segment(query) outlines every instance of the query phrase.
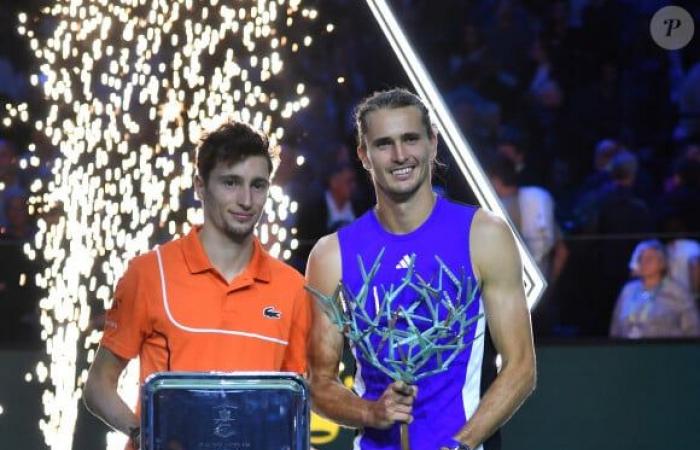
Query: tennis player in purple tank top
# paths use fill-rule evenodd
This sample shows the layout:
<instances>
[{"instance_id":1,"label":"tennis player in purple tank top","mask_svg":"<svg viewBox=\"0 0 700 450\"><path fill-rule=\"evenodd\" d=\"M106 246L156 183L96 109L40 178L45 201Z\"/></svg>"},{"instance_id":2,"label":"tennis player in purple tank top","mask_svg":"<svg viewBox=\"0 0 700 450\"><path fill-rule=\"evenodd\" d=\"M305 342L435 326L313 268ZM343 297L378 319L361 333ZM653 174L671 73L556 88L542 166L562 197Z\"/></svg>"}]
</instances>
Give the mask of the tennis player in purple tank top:
<instances>
[{"instance_id":1,"label":"tennis player in purple tank top","mask_svg":"<svg viewBox=\"0 0 700 450\"><path fill-rule=\"evenodd\" d=\"M332 294L340 281L352 292L359 290L362 281L357 262L359 256L368 268L382 251L381 265L372 283L373 287L398 286L411 260L416 274L427 281L438 279L439 259L454 272L470 277L478 283L477 297L465 314L479 319L464 340L469 344L448 367L446 371L422 379L412 386L393 381L356 352L357 365L354 392L345 388L338 378L338 367L342 352L343 336L318 305L315 309L310 348L310 377L313 407L316 412L343 425L360 429L353 448L365 450L401 449L399 424L409 422L411 450L477 449L492 450L500 448L499 429L517 409L534 388L536 374L530 319L525 299L519 254L510 230L505 222L484 210L451 202L432 193L431 174L437 151L437 136L426 107L418 97L406 90L394 89L373 94L357 107L358 155L372 179L377 199L376 207L337 232L319 240L310 254L306 274L308 285L327 295ZM498 353L502 359L501 370L496 374L495 360ZM445 295L454 296L454 288L445 283ZM369 315L377 314L371 301L366 304ZM409 298L398 298L396 303L409 302Z\"/></svg>"}]
</instances>

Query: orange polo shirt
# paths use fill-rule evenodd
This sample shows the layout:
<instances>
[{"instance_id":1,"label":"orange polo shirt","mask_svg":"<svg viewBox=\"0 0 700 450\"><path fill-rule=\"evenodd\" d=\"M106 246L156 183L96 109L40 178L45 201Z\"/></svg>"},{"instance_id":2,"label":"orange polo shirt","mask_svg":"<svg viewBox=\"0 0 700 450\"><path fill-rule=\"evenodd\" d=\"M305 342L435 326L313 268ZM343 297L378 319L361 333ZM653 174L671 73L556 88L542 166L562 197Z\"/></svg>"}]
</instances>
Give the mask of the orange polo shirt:
<instances>
[{"instance_id":1,"label":"orange polo shirt","mask_svg":"<svg viewBox=\"0 0 700 450\"><path fill-rule=\"evenodd\" d=\"M229 283L209 261L198 236L200 227L195 227L189 234L133 259L117 286L113 306L107 313L102 345L124 359L140 356L140 382L156 371L289 371L304 373L306 369L306 346L310 325L310 300L304 288L304 279L296 270L270 256L256 238L251 259L246 268Z\"/></svg>"}]
</instances>

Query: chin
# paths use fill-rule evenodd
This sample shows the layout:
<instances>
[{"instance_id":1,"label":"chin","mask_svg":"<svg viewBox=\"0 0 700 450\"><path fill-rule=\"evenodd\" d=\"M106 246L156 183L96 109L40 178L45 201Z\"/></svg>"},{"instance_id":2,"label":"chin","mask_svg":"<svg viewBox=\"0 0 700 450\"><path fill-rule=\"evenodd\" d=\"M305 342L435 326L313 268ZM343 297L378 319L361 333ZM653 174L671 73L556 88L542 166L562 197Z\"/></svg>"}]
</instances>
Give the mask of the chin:
<instances>
[{"instance_id":1,"label":"chin","mask_svg":"<svg viewBox=\"0 0 700 450\"><path fill-rule=\"evenodd\" d=\"M239 227L228 227L226 231L226 235L230 238L235 241L241 241L251 236L254 232L254 226L250 226L245 228Z\"/></svg>"},{"instance_id":2,"label":"chin","mask_svg":"<svg viewBox=\"0 0 700 450\"><path fill-rule=\"evenodd\" d=\"M389 188L384 190L385 194L389 197L398 202L403 202L408 200L415 195L418 190L418 186L411 186L406 188L398 189L393 189Z\"/></svg>"},{"instance_id":3,"label":"chin","mask_svg":"<svg viewBox=\"0 0 700 450\"><path fill-rule=\"evenodd\" d=\"M387 192L392 193L398 195L409 195L414 193L418 191L422 184L422 180L411 180L406 182L392 186L388 186Z\"/></svg>"}]
</instances>

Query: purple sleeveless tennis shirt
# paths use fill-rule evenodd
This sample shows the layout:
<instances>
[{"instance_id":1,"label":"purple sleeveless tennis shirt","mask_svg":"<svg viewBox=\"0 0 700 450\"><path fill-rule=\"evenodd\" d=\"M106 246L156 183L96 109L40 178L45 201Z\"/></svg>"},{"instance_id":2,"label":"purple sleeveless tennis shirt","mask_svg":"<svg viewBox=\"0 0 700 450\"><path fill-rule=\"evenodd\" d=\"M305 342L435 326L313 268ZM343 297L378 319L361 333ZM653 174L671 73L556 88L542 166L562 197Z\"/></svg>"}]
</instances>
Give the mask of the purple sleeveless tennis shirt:
<instances>
[{"instance_id":1,"label":"purple sleeveless tennis shirt","mask_svg":"<svg viewBox=\"0 0 700 450\"><path fill-rule=\"evenodd\" d=\"M411 233L398 235L387 232L379 222L372 209L352 223L338 231L342 261L342 280L351 292L357 293L363 283L358 263L360 257L367 272L383 249L381 264L372 285L380 293L391 286L398 286L407 269L411 256L415 256L415 273L435 287L439 281L439 257L460 280L465 275L475 280L470 259L469 239L471 223L477 208L453 202L438 196L433 210L425 222ZM414 420L409 426L411 448L415 450L439 450L441 446L452 446L452 438L475 411L482 394L496 376L495 355L483 316L470 330L466 339L477 338L459 354L446 371L418 380L418 394L414 407ZM371 365L360 353L353 349L357 364L355 390L363 399L376 400L392 382L388 376ZM369 450L400 450L399 425L386 430L366 428L355 438L354 449ZM481 297L478 291L476 299L469 308L467 314L472 317L484 312ZM395 304L406 304L416 297L414 290L403 290ZM479 449L492 450L500 448L500 438L497 433ZM456 291L454 284L443 276L442 288L453 299ZM367 313L373 318L377 314L374 300L366 302ZM436 360L428 362L428 370L437 366ZM375 339L373 343L376 349L380 340ZM428 315L427 308L421 315ZM445 308L440 311L444 318Z\"/></svg>"}]
</instances>

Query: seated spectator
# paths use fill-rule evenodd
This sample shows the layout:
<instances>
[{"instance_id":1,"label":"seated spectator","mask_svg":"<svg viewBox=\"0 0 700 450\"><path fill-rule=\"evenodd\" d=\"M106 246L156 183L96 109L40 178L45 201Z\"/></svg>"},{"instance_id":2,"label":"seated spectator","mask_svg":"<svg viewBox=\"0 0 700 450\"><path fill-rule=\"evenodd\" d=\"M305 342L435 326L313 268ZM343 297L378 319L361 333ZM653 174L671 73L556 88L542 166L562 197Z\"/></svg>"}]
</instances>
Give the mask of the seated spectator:
<instances>
[{"instance_id":1,"label":"seated spectator","mask_svg":"<svg viewBox=\"0 0 700 450\"><path fill-rule=\"evenodd\" d=\"M623 150L613 157L610 167L610 181L604 185L582 202L577 213L580 228L585 232L609 234L643 232L652 231L652 222L651 213L646 203L635 195L633 188L635 184L639 168L637 158L633 153Z\"/></svg>"},{"instance_id":2,"label":"seated spectator","mask_svg":"<svg viewBox=\"0 0 700 450\"><path fill-rule=\"evenodd\" d=\"M700 243L696 240L689 237L693 230L688 227L687 220L682 211L675 210L670 210L662 220L662 231L675 237L670 242L666 243L666 248L668 259L668 276L672 279L680 284L686 289L690 291L694 298L699 298L700 290Z\"/></svg>"},{"instance_id":3,"label":"seated spectator","mask_svg":"<svg viewBox=\"0 0 700 450\"><path fill-rule=\"evenodd\" d=\"M693 159L691 156L685 155L674 163L672 180L674 182L668 186L669 190L662 195L658 201L656 213L663 218L672 215L677 216L683 220L689 230L696 230L700 229L700 195L700 160Z\"/></svg>"},{"instance_id":4,"label":"seated spectator","mask_svg":"<svg viewBox=\"0 0 700 450\"><path fill-rule=\"evenodd\" d=\"M629 339L647 338L700 337L700 313L688 290L667 276L668 269L666 252L660 241L650 240L639 243L633 254L633 259L630 265L633 274L640 277L625 284L617 300L610 327L610 336Z\"/></svg>"},{"instance_id":5,"label":"seated spectator","mask_svg":"<svg viewBox=\"0 0 700 450\"><path fill-rule=\"evenodd\" d=\"M697 276L700 272L700 243L693 239L681 239L673 240L667 244L667 250L669 262L669 277L680 284L692 294L695 299L700 295L700 277Z\"/></svg>"},{"instance_id":6,"label":"seated spectator","mask_svg":"<svg viewBox=\"0 0 700 450\"><path fill-rule=\"evenodd\" d=\"M580 197L583 199L600 189L610 181L610 175L613 158L624 148L614 139L603 139L597 143L595 150L594 161L594 172L587 177L582 184Z\"/></svg>"},{"instance_id":7,"label":"seated spectator","mask_svg":"<svg viewBox=\"0 0 700 450\"><path fill-rule=\"evenodd\" d=\"M589 278L587 287L593 296L588 307L599 325L592 330L597 334L607 332L614 306L620 287L628 278L629 274L626 268L630 256L639 238L635 235L655 232L650 207L635 194L633 188L636 179L638 167L636 156L629 151L623 151L614 157L611 166L611 181L598 191L588 204L581 206L578 216L582 231L595 237L588 249L591 254L591 264L595 264L595 271Z\"/></svg>"}]
</instances>

